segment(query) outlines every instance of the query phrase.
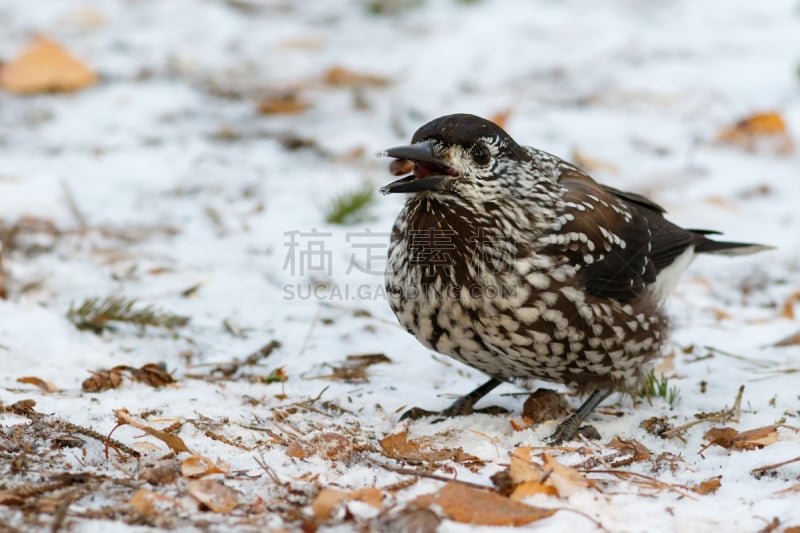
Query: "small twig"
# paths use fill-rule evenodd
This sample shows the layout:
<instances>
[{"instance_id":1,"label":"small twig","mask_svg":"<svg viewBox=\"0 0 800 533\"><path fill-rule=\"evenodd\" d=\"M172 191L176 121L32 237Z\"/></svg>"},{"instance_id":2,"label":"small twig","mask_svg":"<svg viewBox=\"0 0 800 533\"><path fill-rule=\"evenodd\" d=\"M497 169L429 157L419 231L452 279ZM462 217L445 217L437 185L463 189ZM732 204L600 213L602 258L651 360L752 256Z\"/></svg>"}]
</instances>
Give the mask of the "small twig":
<instances>
[{"instance_id":1,"label":"small twig","mask_svg":"<svg viewBox=\"0 0 800 533\"><path fill-rule=\"evenodd\" d=\"M624 478L629 477L637 478L647 480L652 486L668 489L690 499L697 500L693 496L683 491L688 490L684 487L663 482L650 476L634 472L619 470L604 469L600 470L581 470L583 473L606 474Z\"/></svg>"},{"instance_id":2,"label":"small twig","mask_svg":"<svg viewBox=\"0 0 800 533\"><path fill-rule=\"evenodd\" d=\"M205 431L205 435L213 440L215 440L246 451L252 451L252 448L249 447L237 442L233 441L222 435L217 434L210 430Z\"/></svg>"},{"instance_id":3,"label":"small twig","mask_svg":"<svg viewBox=\"0 0 800 533\"><path fill-rule=\"evenodd\" d=\"M728 352L712 346L707 345L702 347L710 352L714 353L752 364L756 366L767 367L777 364L777 362L769 360L752 358Z\"/></svg>"},{"instance_id":4,"label":"small twig","mask_svg":"<svg viewBox=\"0 0 800 533\"><path fill-rule=\"evenodd\" d=\"M494 492L494 488L493 487L447 477L422 471L415 470L401 467L396 467L379 462L373 462L378 466L386 470L400 474L431 479L448 483L450 482L454 482L477 489Z\"/></svg>"},{"instance_id":5,"label":"small twig","mask_svg":"<svg viewBox=\"0 0 800 533\"><path fill-rule=\"evenodd\" d=\"M737 421L741 413L741 405L743 394L745 389L745 385L740 385L734 404L731 408L700 416L695 420L663 432L660 436L663 438L678 434L694 426L704 422L726 422L730 420Z\"/></svg>"},{"instance_id":6,"label":"small twig","mask_svg":"<svg viewBox=\"0 0 800 533\"><path fill-rule=\"evenodd\" d=\"M759 473L767 471L776 469L791 463L800 462L800 456L781 462L763 466L752 469L750 473Z\"/></svg>"}]
</instances>

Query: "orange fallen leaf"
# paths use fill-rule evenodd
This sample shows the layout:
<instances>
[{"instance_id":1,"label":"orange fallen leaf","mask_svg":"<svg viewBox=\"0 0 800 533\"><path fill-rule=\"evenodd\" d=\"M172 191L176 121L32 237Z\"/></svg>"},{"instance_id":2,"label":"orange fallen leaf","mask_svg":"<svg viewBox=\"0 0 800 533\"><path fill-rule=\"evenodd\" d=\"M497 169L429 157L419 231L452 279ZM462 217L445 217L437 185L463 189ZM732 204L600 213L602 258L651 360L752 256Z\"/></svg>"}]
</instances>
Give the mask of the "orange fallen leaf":
<instances>
[{"instance_id":1,"label":"orange fallen leaf","mask_svg":"<svg viewBox=\"0 0 800 533\"><path fill-rule=\"evenodd\" d=\"M125 425L131 425L162 441L170 447L174 452L186 452L193 453L186 445L180 437L156 429L134 418L127 409L124 408L113 411L117 418L117 426L113 429L111 433L118 427Z\"/></svg>"},{"instance_id":2,"label":"orange fallen leaf","mask_svg":"<svg viewBox=\"0 0 800 533\"><path fill-rule=\"evenodd\" d=\"M722 309L718 308L712 308L713 314L714 312L715 319L719 321L731 319L732 315L726 311Z\"/></svg>"},{"instance_id":3,"label":"orange fallen leaf","mask_svg":"<svg viewBox=\"0 0 800 533\"><path fill-rule=\"evenodd\" d=\"M216 464L210 459L200 455L193 455L185 459L181 464L181 474L185 477L194 478L198 478L206 475L218 473L226 473L226 471Z\"/></svg>"},{"instance_id":4,"label":"orange fallen leaf","mask_svg":"<svg viewBox=\"0 0 800 533\"><path fill-rule=\"evenodd\" d=\"M427 436L414 440L408 440L408 431L387 436L380 441L383 455L395 459L411 461L430 462L452 460L458 463L471 463L480 462L479 458L465 452L460 448L441 448L436 446L437 436Z\"/></svg>"},{"instance_id":5,"label":"orange fallen leaf","mask_svg":"<svg viewBox=\"0 0 800 533\"><path fill-rule=\"evenodd\" d=\"M795 316L794 309L794 305L800 301L800 291L796 291L789 296L784 303L781 314L785 318L792 320L794 320Z\"/></svg>"},{"instance_id":6,"label":"orange fallen leaf","mask_svg":"<svg viewBox=\"0 0 800 533\"><path fill-rule=\"evenodd\" d=\"M17 379L17 382L22 383L31 384L39 387L42 391L50 393L54 392L58 392L60 389L53 384L53 383L34 376L27 376L25 377L21 377Z\"/></svg>"},{"instance_id":7,"label":"orange fallen leaf","mask_svg":"<svg viewBox=\"0 0 800 533\"><path fill-rule=\"evenodd\" d=\"M538 481L526 481L516 486L510 496L511 500L520 501L527 497L540 494L551 496L558 496L558 491L554 486L545 484Z\"/></svg>"},{"instance_id":8,"label":"orange fallen leaf","mask_svg":"<svg viewBox=\"0 0 800 533\"><path fill-rule=\"evenodd\" d=\"M0 72L0 87L7 91L20 94L31 94L55 91L60 92L69 92L78 90L96 83L98 77L92 69L72 56L58 44L44 37L38 37L18 58L3 66Z\"/></svg>"},{"instance_id":9,"label":"orange fallen leaf","mask_svg":"<svg viewBox=\"0 0 800 533\"><path fill-rule=\"evenodd\" d=\"M323 82L331 86L342 87L358 88L365 87L382 87L388 85L390 80L387 78L371 74L353 71L339 66L335 66L328 69L323 76Z\"/></svg>"},{"instance_id":10,"label":"orange fallen leaf","mask_svg":"<svg viewBox=\"0 0 800 533\"><path fill-rule=\"evenodd\" d=\"M532 419L523 416L520 422L513 419L509 419L509 423L514 431L518 432L526 429L532 427L533 423Z\"/></svg>"},{"instance_id":11,"label":"orange fallen leaf","mask_svg":"<svg viewBox=\"0 0 800 533\"><path fill-rule=\"evenodd\" d=\"M545 473L541 466L531 461L531 447L518 447L510 453L510 462L508 470L510 478L513 484L520 484L529 481L539 481L543 477Z\"/></svg>"},{"instance_id":12,"label":"orange fallen leaf","mask_svg":"<svg viewBox=\"0 0 800 533\"><path fill-rule=\"evenodd\" d=\"M520 526L552 516L557 510L530 506L504 497L495 493L474 488L455 482L449 482L436 493L422 496L415 499L414 503L423 507L429 507L433 505L440 507L446 516L454 521L476 525L497 526Z\"/></svg>"},{"instance_id":13,"label":"orange fallen leaf","mask_svg":"<svg viewBox=\"0 0 800 533\"><path fill-rule=\"evenodd\" d=\"M511 114L511 109L509 108L498 112L490 116L489 120L501 128L505 129L509 118Z\"/></svg>"},{"instance_id":14,"label":"orange fallen leaf","mask_svg":"<svg viewBox=\"0 0 800 533\"><path fill-rule=\"evenodd\" d=\"M320 520L327 520L333 516L334 510L339 503L347 500L351 496L348 492L336 489L324 488L319 493L312 504L311 508L316 518Z\"/></svg>"},{"instance_id":15,"label":"orange fallen leaf","mask_svg":"<svg viewBox=\"0 0 800 533\"><path fill-rule=\"evenodd\" d=\"M211 479L204 479L189 482L186 487L189 494L211 510L218 513L227 513L233 510L238 504L238 493L233 489Z\"/></svg>"},{"instance_id":16,"label":"orange fallen leaf","mask_svg":"<svg viewBox=\"0 0 800 533\"><path fill-rule=\"evenodd\" d=\"M168 508L173 509L182 507L179 502L162 494L146 489L139 489L130 500L129 503L135 510L143 515L151 517L156 516L159 512L156 508L156 503L161 503L165 509Z\"/></svg>"},{"instance_id":17,"label":"orange fallen leaf","mask_svg":"<svg viewBox=\"0 0 800 533\"><path fill-rule=\"evenodd\" d=\"M546 484L553 486L561 497L568 497L572 494L592 487L592 483L582 474L578 470L561 464L548 454L542 452L541 457L544 463L544 469L551 472L546 481Z\"/></svg>"},{"instance_id":18,"label":"orange fallen leaf","mask_svg":"<svg viewBox=\"0 0 800 533\"><path fill-rule=\"evenodd\" d=\"M376 508L380 508L382 504L382 498L383 494L380 489L373 487L369 487L349 492L336 489L326 488L322 489L312 504L312 510L316 518L323 521L331 518L335 509L341 502L348 501L360 501Z\"/></svg>"},{"instance_id":19,"label":"orange fallen leaf","mask_svg":"<svg viewBox=\"0 0 800 533\"><path fill-rule=\"evenodd\" d=\"M701 495L705 495L710 494L716 492L720 488L721 484L721 476L717 476L705 480L699 483L698 485L691 487L691 490L696 493Z\"/></svg>"},{"instance_id":20,"label":"orange fallen leaf","mask_svg":"<svg viewBox=\"0 0 800 533\"><path fill-rule=\"evenodd\" d=\"M776 112L756 112L738 121L732 126L726 127L720 132L719 137L722 140L730 139L742 134L751 135L769 135L779 133L783 133L787 131L787 126L782 116Z\"/></svg>"},{"instance_id":21,"label":"orange fallen leaf","mask_svg":"<svg viewBox=\"0 0 800 533\"><path fill-rule=\"evenodd\" d=\"M778 153L789 153L794 149L793 142L785 121L779 112L757 112L743 118L731 126L723 128L718 134L716 140L721 143L737 145L747 150L753 151L764 147Z\"/></svg>"},{"instance_id":22,"label":"orange fallen leaf","mask_svg":"<svg viewBox=\"0 0 800 533\"><path fill-rule=\"evenodd\" d=\"M280 95L265 98L259 101L257 105L257 109L259 113L264 115L277 114L296 114L304 111L311 107L311 104L300 99L299 95L292 93Z\"/></svg>"}]
</instances>

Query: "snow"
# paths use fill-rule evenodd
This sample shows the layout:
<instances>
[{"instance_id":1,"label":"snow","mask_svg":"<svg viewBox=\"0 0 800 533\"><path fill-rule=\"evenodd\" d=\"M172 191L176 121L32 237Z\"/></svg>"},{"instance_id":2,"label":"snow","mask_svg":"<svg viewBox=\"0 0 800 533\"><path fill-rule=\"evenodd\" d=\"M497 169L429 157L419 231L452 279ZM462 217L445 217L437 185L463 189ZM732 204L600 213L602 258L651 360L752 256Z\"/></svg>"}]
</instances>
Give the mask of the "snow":
<instances>
[{"instance_id":1,"label":"snow","mask_svg":"<svg viewBox=\"0 0 800 533\"><path fill-rule=\"evenodd\" d=\"M718 229L731 239L772 244L776 250L742 258L700 257L689 268L667 304L673 322L675 406L613 397L591 420L606 442L615 436L638 439L656 455L667 451L684 459L675 471L652 472L647 462L625 468L684 486L722 475L720 490L693 500L667 490L652 492L618 481L608 493L580 492L563 501L538 495L528 503L580 509L612 531L754 531L778 516L782 526L800 526L796 495L775 494L799 481L800 462L756 478L750 470L798 456L800 434L781 428L779 443L741 453L712 446L699 455L710 422L686 430L685 441L650 436L639 424L652 416L666 416L675 427L693 420L696 413L730 408L740 385L746 386L738 430L777 423L798 426L799 346L771 346L799 329L798 322L780 315L784 302L800 288L799 153L754 152L713 142L720 129L755 111L779 111L794 134L800 133L800 7L795 0L763 2L495 1L430 0L392 15L370 15L367 2L187 1L14 2L0 1L0 53L5 62L17 56L36 32L49 35L100 72L101 84L75 94L22 97L0 92L0 221L8 227L26 216L52 221L60 235L28 234L2 257L10 298L0 302L0 399L4 407L31 398L40 412L107 434L117 424L113 410L126 407L132 414L186 422L179 435L192 450L228 465L226 480L249 506L282 496L257 461L264 461L282 481L343 488L384 487L408 478L375 465L395 463L375 452L359 451L348 464L290 457L257 426L291 438L291 430L340 432L369 450L379 439L408 427L411 437L446 433L441 445L461 448L487 462L475 472L457 464L436 473L486 485L518 445L541 446L556 422L516 432L508 421L521 417L522 390L505 384L484 401L510 409L510 415L476 415L438 423L397 421L405 407L441 408L479 384L485 376L442 356L434 356L398 326L382 294L382 276L351 268L353 258L365 267L368 249L356 246L384 242L403 198L379 197L369 222L346 227L325 224L323 210L337 194L366 185L376 189L393 179L373 153L408 141L415 128L435 116L462 111L488 116L510 109L507 130L521 141L568 158L574 149L616 166L620 171L597 170L596 177L616 187L645 193L668 208L671 219L684 226ZM126 296L191 318L190 325L174 332L123 327L100 335L78 330L65 318L71 303L108 294ZM0 493L62 471L135 478L136 462L104 457L102 443L87 438L83 448L64 448L43 472L13 474L1 463ZM92 395L80 389L90 370L163 362L178 382L158 390L126 379L119 388ZM70 506L65 524L73 531L137 531L140 527L81 517L78 512L109 504L113 496L101 492ZM370 367L366 384L322 379L349 354L385 353L393 362ZM246 356L275 338L283 346L230 381L191 378ZM300 115L257 115L258 97L295 90L312 106ZM333 65L391 79L387 87L334 88L319 81ZM561 512L528 528L587 532L596 526L576 513ZM302 250L317 241L331 254L329 268L300 273ZM125 425L112 436L127 445L149 441L159 449L145 456L151 462L167 454L165 445ZM52 518L28 523L18 508L0 505L0 525L47 529ZM424 479L388 498L397 507L442 485L439 481ZM347 412L290 411L289 405L320 396ZM234 518L203 513L203 520L247 530L241 511ZM49 380L61 390L49 394L16 379L29 375ZM281 366L289 379L283 384L264 384L246 376L264 377ZM252 448L251 452L207 437L203 426ZM280 141L287 136L311 141L310 148L288 149ZM445 520L441 531L488 530ZM26 419L4 412L0 427L22 425ZM368 520L375 510L355 502L350 511ZM336 290L309 297L309 287L324 282ZM258 525L295 527L269 514ZM584 460L575 453L557 456L568 465ZM227 319L244 333L233 336L222 323ZM149 488L175 496L175 485ZM300 248L286 246L295 230ZM377 258L369 268L380 272L385 262ZM225 129L237 135L229 141L218 136ZM85 217L86 232L70 203ZM330 530L356 528L351 521ZM202 528L188 519L181 528ZM191 298L181 293L199 284Z\"/></svg>"}]
</instances>

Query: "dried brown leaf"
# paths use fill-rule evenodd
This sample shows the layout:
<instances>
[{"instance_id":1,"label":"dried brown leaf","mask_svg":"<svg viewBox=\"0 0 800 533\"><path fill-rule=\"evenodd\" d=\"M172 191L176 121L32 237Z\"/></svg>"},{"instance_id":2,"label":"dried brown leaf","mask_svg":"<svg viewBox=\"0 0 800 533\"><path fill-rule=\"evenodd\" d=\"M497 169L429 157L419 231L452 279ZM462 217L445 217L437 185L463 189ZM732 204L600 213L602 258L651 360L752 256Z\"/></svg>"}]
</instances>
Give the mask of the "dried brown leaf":
<instances>
[{"instance_id":1,"label":"dried brown leaf","mask_svg":"<svg viewBox=\"0 0 800 533\"><path fill-rule=\"evenodd\" d=\"M548 454L542 452L541 457L544 463L544 469L551 472L547 478L546 483L555 487L561 497L567 497L576 492L588 489L592 486L591 482L580 472L573 468L561 464Z\"/></svg>"},{"instance_id":2,"label":"dried brown leaf","mask_svg":"<svg viewBox=\"0 0 800 533\"><path fill-rule=\"evenodd\" d=\"M495 493L474 488L455 482L450 482L436 493L422 496L417 498L413 503L423 507L429 507L433 505L440 507L446 516L454 521L476 525L497 526L519 526L531 523L552 516L557 510L540 508L527 505L502 496Z\"/></svg>"},{"instance_id":3,"label":"dried brown leaf","mask_svg":"<svg viewBox=\"0 0 800 533\"><path fill-rule=\"evenodd\" d=\"M322 432L318 433L312 433L298 438L291 442L286 450L286 454L291 457L304 459L315 455L328 460L345 462L349 461L354 450L354 445L347 437L333 432Z\"/></svg>"},{"instance_id":4,"label":"dried brown leaf","mask_svg":"<svg viewBox=\"0 0 800 533\"><path fill-rule=\"evenodd\" d=\"M334 511L339 503L348 500L350 493L337 489L323 488L315 499L311 507L315 517L321 521L325 521L332 517Z\"/></svg>"},{"instance_id":5,"label":"dried brown leaf","mask_svg":"<svg viewBox=\"0 0 800 533\"><path fill-rule=\"evenodd\" d=\"M379 519L374 525L374 531L412 533L436 533L442 520L437 514L429 509L419 507L412 505L393 514Z\"/></svg>"},{"instance_id":6,"label":"dried brown leaf","mask_svg":"<svg viewBox=\"0 0 800 533\"><path fill-rule=\"evenodd\" d=\"M800 345L800 331L787 337L780 340L773 344L773 347L784 347L791 346Z\"/></svg>"},{"instance_id":7,"label":"dried brown leaf","mask_svg":"<svg viewBox=\"0 0 800 533\"><path fill-rule=\"evenodd\" d=\"M786 488L774 492L774 494L779 495L792 494L796 493L800 493L800 483L796 483Z\"/></svg>"},{"instance_id":8,"label":"dried brown leaf","mask_svg":"<svg viewBox=\"0 0 800 533\"><path fill-rule=\"evenodd\" d=\"M295 114L303 112L310 108L311 104L301 99L299 95L295 93L289 93L278 95L261 99L257 105L258 112L263 115L280 114Z\"/></svg>"},{"instance_id":9,"label":"dried brown leaf","mask_svg":"<svg viewBox=\"0 0 800 533\"><path fill-rule=\"evenodd\" d=\"M18 58L3 66L0 72L0 87L7 91L22 94L30 94L48 92L69 92L78 90L96 83L98 77L92 69L72 56L58 44L44 37L38 37L33 42Z\"/></svg>"},{"instance_id":10,"label":"dried brown leaf","mask_svg":"<svg viewBox=\"0 0 800 533\"><path fill-rule=\"evenodd\" d=\"M717 445L727 449L734 449L743 451L763 448L778 441L778 433L777 429L781 426L776 424L740 432L733 428L727 427L718 427L712 428L703 436L709 443L704 446L703 450L713 445Z\"/></svg>"},{"instance_id":11,"label":"dried brown leaf","mask_svg":"<svg viewBox=\"0 0 800 533\"><path fill-rule=\"evenodd\" d=\"M334 510L341 502L354 500L363 502L373 507L378 508L382 507L382 491L374 487L368 487L349 492L336 489L326 488L322 489L312 504L312 510L316 518L322 521L330 519L333 515Z\"/></svg>"},{"instance_id":12,"label":"dried brown leaf","mask_svg":"<svg viewBox=\"0 0 800 533\"><path fill-rule=\"evenodd\" d=\"M186 487L189 494L211 510L218 513L227 513L233 510L238 504L238 493L233 489L219 482L209 479L203 479L189 482Z\"/></svg>"},{"instance_id":13,"label":"dried brown leaf","mask_svg":"<svg viewBox=\"0 0 800 533\"><path fill-rule=\"evenodd\" d=\"M628 440L623 439L617 436L605 446L618 450L620 454L626 456L624 459L617 459L610 465L615 468L622 466L626 466L635 462L649 460L651 456L649 449L640 442L634 439Z\"/></svg>"},{"instance_id":14,"label":"dried brown leaf","mask_svg":"<svg viewBox=\"0 0 800 533\"><path fill-rule=\"evenodd\" d=\"M782 307L781 315L785 318L792 320L795 318L794 305L800 302L800 290L793 293L787 298Z\"/></svg>"},{"instance_id":15,"label":"dried brown leaf","mask_svg":"<svg viewBox=\"0 0 800 533\"><path fill-rule=\"evenodd\" d=\"M209 474L226 473L226 470L217 465L209 458L199 455L193 455L185 459L181 464L181 473L184 477L193 478L198 478Z\"/></svg>"},{"instance_id":16,"label":"dried brown leaf","mask_svg":"<svg viewBox=\"0 0 800 533\"><path fill-rule=\"evenodd\" d=\"M520 501L527 497L542 494L550 496L558 496L558 491L554 486L536 481L526 481L516 486L510 496L512 500Z\"/></svg>"},{"instance_id":17,"label":"dried brown leaf","mask_svg":"<svg viewBox=\"0 0 800 533\"><path fill-rule=\"evenodd\" d=\"M20 506L24 505L25 501L24 497L12 492L8 491L0 491L0 505L9 506Z\"/></svg>"},{"instance_id":18,"label":"dried brown leaf","mask_svg":"<svg viewBox=\"0 0 800 533\"><path fill-rule=\"evenodd\" d=\"M402 460L422 462L433 462L451 460L460 463L473 463L482 462L479 458L465 452L460 448L444 448L436 447L437 436L427 436L414 440L408 440L408 431L387 436L380 441L383 455L390 458Z\"/></svg>"},{"instance_id":19,"label":"dried brown leaf","mask_svg":"<svg viewBox=\"0 0 800 533\"><path fill-rule=\"evenodd\" d=\"M117 417L117 427L128 424L133 426L160 440L169 446L174 452L184 452L193 453L186 445L180 437L156 429L134 418L126 408L114 410L114 413Z\"/></svg>"},{"instance_id":20,"label":"dried brown leaf","mask_svg":"<svg viewBox=\"0 0 800 533\"><path fill-rule=\"evenodd\" d=\"M721 484L721 476L718 476L707 479L692 487L691 488L692 491L698 494L703 495L711 494L715 492L720 488Z\"/></svg>"},{"instance_id":21,"label":"dried brown leaf","mask_svg":"<svg viewBox=\"0 0 800 533\"><path fill-rule=\"evenodd\" d=\"M83 381L82 387L83 391L96 393L101 392L119 387L123 379L123 371L128 367L119 366L109 370L105 371L90 371L92 376Z\"/></svg>"},{"instance_id":22,"label":"dried brown leaf","mask_svg":"<svg viewBox=\"0 0 800 533\"><path fill-rule=\"evenodd\" d=\"M61 390L53 384L53 383L34 376L27 376L25 377L21 377L17 379L17 382L22 383L35 385L39 388L44 392L53 393Z\"/></svg>"},{"instance_id":23,"label":"dried brown leaf","mask_svg":"<svg viewBox=\"0 0 800 533\"><path fill-rule=\"evenodd\" d=\"M154 363L150 363L132 371L132 377L135 381L145 383L153 387L160 387L169 384L175 383L175 381L169 373L159 365Z\"/></svg>"},{"instance_id":24,"label":"dried brown leaf","mask_svg":"<svg viewBox=\"0 0 800 533\"><path fill-rule=\"evenodd\" d=\"M489 120L501 128L506 130L508 120L511 114L512 110L508 107L507 109L497 112L489 117Z\"/></svg>"},{"instance_id":25,"label":"dried brown leaf","mask_svg":"<svg viewBox=\"0 0 800 533\"><path fill-rule=\"evenodd\" d=\"M389 84L390 80L387 78L371 74L353 71L339 66L335 66L328 69L324 75L323 80L326 84L337 87L359 88L370 87L383 87Z\"/></svg>"},{"instance_id":26,"label":"dried brown leaf","mask_svg":"<svg viewBox=\"0 0 800 533\"><path fill-rule=\"evenodd\" d=\"M544 476L545 472L541 465L532 462L531 457L531 447L518 447L510 453L510 462L508 470L511 482L516 485L529 481L539 481Z\"/></svg>"},{"instance_id":27,"label":"dried brown leaf","mask_svg":"<svg viewBox=\"0 0 800 533\"><path fill-rule=\"evenodd\" d=\"M148 517L153 517L157 516L159 512L156 508L156 504L161 503L163 507L172 509L181 507L180 503L173 499L153 491L145 489L139 489L130 500L129 503L136 511Z\"/></svg>"}]
</instances>

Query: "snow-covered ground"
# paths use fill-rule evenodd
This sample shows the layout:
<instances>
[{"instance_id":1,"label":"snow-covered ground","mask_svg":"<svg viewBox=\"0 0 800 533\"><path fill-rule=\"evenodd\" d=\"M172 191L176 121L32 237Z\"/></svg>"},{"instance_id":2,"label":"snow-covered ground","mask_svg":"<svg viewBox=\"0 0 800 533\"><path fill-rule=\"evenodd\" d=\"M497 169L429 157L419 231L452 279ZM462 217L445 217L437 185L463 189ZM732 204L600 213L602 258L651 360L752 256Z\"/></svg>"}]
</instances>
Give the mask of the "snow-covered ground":
<instances>
[{"instance_id":1,"label":"snow-covered ground","mask_svg":"<svg viewBox=\"0 0 800 533\"><path fill-rule=\"evenodd\" d=\"M533 505L578 509L612 531L756 531L779 519L779 528L800 525L798 461L755 476L750 470L800 456L800 436L790 428L778 428L778 441L756 450L702 449L708 428L727 425L742 431L778 423L800 426L800 345L772 346L800 329L784 305L800 288L800 158L798 151L715 143L720 130L755 112L776 112L800 136L800 4L795 0L706 2L594 1L326 1L218 0L26 2L0 1L0 59L12 61L37 33L55 39L101 74L100 84L77 93L22 97L0 92L0 230L10 239L1 257L8 297L0 308L0 529L49 529L54 521L73 531L144 528L294 528L316 516L310 505L320 487L383 489L382 510L355 501L321 526L341 530L379 526L374 516L404 508L416 496L438 490L443 482L425 477L405 488L394 484L413 478L381 467L404 465L381 455L380 439L409 427L409 439L432 434L441 446L459 447L481 460L471 467L450 461L407 466L487 486L518 445L542 446L555 421L517 431L523 390L505 384L487 400L510 409L510 415L478 415L442 422L398 422L400 412L413 405L438 409L482 382L480 373L429 352L397 325L381 292L386 235L403 199L378 197L367 221L349 226L326 225L324 212L336 195L365 187L376 189L392 179L376 151L408 141L416 127L440 114L468 112L491 117L508 111L507 130L519 140L565 157L580 153L602 182L651 195L681 225L722 230L729 239L773 244L778 249L746 258L701 258L692 265L668 304L674 323L674 360L663 368L681 394L672 409L662 398L638 402L623 397L591 418L603 439L582 451L550 451L561 463L576 465L605 453L603 445L616 436L643 442L653 458L617 468L672 484L659 488L607 475L599 488L525 499ZM236 490L239 506L228 514L199 511L187 493L187 480L148 485L140 472L169 454L164 443L127 424L111 436L143 453L139 460L115 453L60 420L108 435L123 407L158 429L183 420L179 436L191 450L220 463L225 473L209 476ZM174 330L121 326L100 335L78 329L65 317L71 305L90 297L122 296L191 318L188 326ZM116 388L95 394L81 391L90 371L163 362L177 383L159 389L127 378ZM287 456L287 442L319 430L346 436L356 448L345 460ZM691 422L698 413L731 408L740 385L745 386L739 421L701 423L665 440L639 427L644 420L663 415L673 427ZM525 527L545 531L590 531L598 525L578 513L561 512ZM379 353L390 358L352 379L330 377L349 355ZM304 112L260 115L256 103L287 93L310 105ZM142 488L171 499L165 510L148 513L127 503ZM228 375L219 369L275 340L282 346ZM94 477L21 498L24 488L42 487L64 473ZM721 475L718 491L704 495L669 488L688 487ZM349 79L337 85L325 76L334 68L389 80ZM13 414L12 403L32 398L43 418ZM54 437L80 437L82 446L51 449ZM16 380L31 376L53 382L55 393ZM474 530L470 526L445 519L441 531ZM289 378L283 383L265 383L278 368ZM373 13L379 6L401 6L397 13Z\"/></svg>"}]
</instances>

